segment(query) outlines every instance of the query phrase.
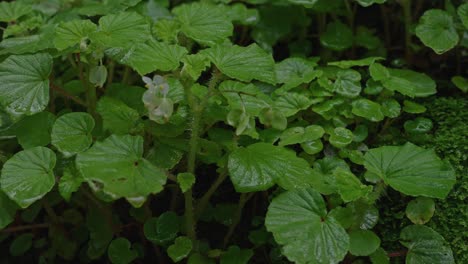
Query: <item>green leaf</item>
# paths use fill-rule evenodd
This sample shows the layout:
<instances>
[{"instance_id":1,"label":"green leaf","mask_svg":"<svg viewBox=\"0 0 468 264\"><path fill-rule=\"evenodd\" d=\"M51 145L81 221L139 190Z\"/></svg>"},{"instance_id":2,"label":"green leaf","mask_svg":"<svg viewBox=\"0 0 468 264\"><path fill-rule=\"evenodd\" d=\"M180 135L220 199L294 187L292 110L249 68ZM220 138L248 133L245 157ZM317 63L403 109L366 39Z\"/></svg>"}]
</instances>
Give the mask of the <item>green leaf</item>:
<instances>
[{"instance_id":1,"label":"green leaf","mask_svg":"<svg viewBox=\"0 0 468 264\"><path fill-rule=\"evenodd\" d=\"M364 165L369 172L377 174L382 179L389 185L395 189L407 195L418 196L423 196L437 198L445 198L455 182L455 175L453 170L450 165L444 162L437 157L433 150L427 150L407 142L404 146L386 146L369 150L365 155L365 161Z\"/></svg>"},{"instance_id":2,"label":"green leaf","mask_svg":"<svg viewBox=\"0 0 468 264\"><path fill-rule=\"evenodd\" d=\"M14 1L12 2L1 2L0 5L0 22L10 22L14 21L23 16L31 12L32 10L32 6L30 5L24 4L19 1Z\"/></svg>"},{"instance_id":3,"label":"green leaf","mask_svg":"<svg viewBox=\"0 0 468 264\"><path fill-rule=\"evenodd\" d=\"M274 103L274 108L280 111L285 117L289 117L294 115L299 111L308 109L312 105L313 101L306 96L298 93L288 92L278 98Z\"/></svg>"},{"instance_id":4,"label":"green leaf","mask_svg":"<svg viewBox=\"0 0 468 264\"><path fill-rule=\"evenodd\" d=\"M55 122L52 128L52 144L61 152L66 156L70 156L88 149L92 142L92 134L95 124L94 120L91 115L81 112L75 112L61 115Z\"/></svg>"},{"instance_id":5,"label":"green leaf","mask_svg":"<svg viewBox=\"0 0 468 264\"><path fill-rule=\"evenodd\" d=\"M461 76L455 76L451 78L452 83L459 89L465 93L468 92L468 79L464 78Z\"/></svg>"},{"instance_id":6,"label":"green leaf","mask_svg":"<svg viewBox=\"0 0 468 264\"><path fill-rule=\"evenodd\" d=\"M380 246L380 242L381 242L379 238L376 234L371 231L367 230L357 230L349 232L350 242L350 247L349 252L355 256L368 256L376 251Z\"/></svg>"},{"instance_id":7,"label":"green leaf","mask_svg":"<svg viewBox=\"0 0 468 264\"><path fill-rule=\"evenodd\" d=\"M430 228L422 225L412 225L404 228L400 235L400 242L409 249L406 258L406 263L411 264L438 263L449 264L455 263L452 252L442 236Z\"/></svg>"},{"instance_id":8,"label":"green leaf","mask_svg":"<svg viewBox=\"0 0 468 264\"><path fill-rule=\"evenodd\" d=\"M367 57L367 58L356 60L345 60L333 62L329 62L328 65L331 66L336 66L343 69L347 69L353 67L360 67L369 66L380 60L384 60L384 58L380 57Z\"/></svg>"},{"instance_id":9,"label":"green leaf","mask_svg":"<svg viewBox=\"0 0 468 264\"><path fill-rule=\"evenodd\" d=\"M318 64L312 61L300 58L288 58L275 65L275 69L278 83L284 83L285 90L296 87L303 83L308 83L317 77L317 71L313 69Z\"/></svg>"},{"instance_id":10,"label":"green leaf","mask_svg":"<svg viewBox=\"0 0 468 264\"><path fill-rule=\"evenodd\" d=\"M312 170L306 161L300 158L296 157L295 153L282 147L275 146L265 143L257 143L244 148L239 148L229 155L228 166L230 176L235 188L239 192L249 192L266 190L276 184L287 190L309 186L309 181L313 174Z\"/></svg>"},{"instance_id":11,"label":"green leaf","mask_svg":"<svg viewBox=\"0 0 468 264\"><path fill-rule=\"evenodd\" d=\"M373 80L378 81L380 81L388 79L390 76L390 71L386 67L379 63L373 63L375 64L371 64L369 68L369 72Z\"/></svg>"},{"instance_id":12,"label":"green leaf","mask_svg":"<svg viewBox=\"0 0 468 264\"><path fill-rule=\"evenodd\" d=\"M457 10L457 14L458 14L465 28L468 29L468 3L467 3L460 5Z\"/></svg>"},{"instance_id":13,"label":"green leaf","mask_svg":"<svg viewBox=\"0 0 468 264\"><path fill-rule=\"evenodd\" d=\"M246 82L252 81L253 79L272 84L276 84L275 67L275 63L272 56L255 44L252 44L246 47L236 46L238 45L222 44L202 51L202 54L206 55L217 67L222 73L230 77Z\"/></svg>"},{"instance_id":14,"label":"green leaf","mask_svg":"<svg viewBox=\"0 0 468 264\"><path fill-rule=\"evenodd\" d=\"M16 117L23 115L31 115L43 111L49 102L49 80L48 78L52 68L52 57L47 54L38 53L33 55L11 55L0 64L0 103L9 114Z\"/></svg>"},{"instance_id":15,"label":"green leaf","mask_svg":"<svg viewBox=\"0 0 468 264\"><path fill-rule=\"evenodd\" d=\"M182 57L182 63L183 61L184 65L181 71L183 73L187 73L192 79L196 81L200 76L202 72L206 70L206 68L210 66L210 62L208 58L202 54L194 54L190 55L186 55L183 59Z\"/></svg>"},{"instance_id":16,"label":"green leaf","mask_svg":"<svg viewBox=\"0 0 468 264\"><path fill-rule=\"evenodd\" d=\"M339 167L333 171L333 173L335 184L337 190L344 202L350 202L358 199L369 194L372 190L372 187L364 185L361 182L353 173L346 169Z\"/></svg>"},{"instance_id":17,"label":"green leaf","mask_svg":"<svg viewBox=\"0 0 468 264\"><path fill-rule=\"evenodd\" d=\"M104 16L99 19L99 26L97 31L91 35L91 41L106 48L121 48L130 47L136 43L142 43L151 38L150 28L144 17L134 12L121 12L116 14L112 14Z\"/></svg>"},{"instance_id":18,"label":"green leaf","mask_svg":"<svg viewBox=\"0 0 468 264\"><path fill-rule=\"evenodd\" d=\"M392 98L384 100L381 104L381 108L382 112L386 117L395 118L399 116L401 112L401 107L397 100L396 100Z\"/></svg>"},{"instance_id":19,"label":"green leaf","mask_svg":"<svg viewBox=\"0 0 468 264\"><path fill-rule=\"evenodd\" d=\"M353 34L350 28L346 25L340 22L333 22L328 24L326 30L320 36L320 42L323 46L332 50L341 51L345 50L351 47L353 43Z\"/></svg>"},{"instance_id":20,"label":"green leaf","mask_svg":"<svg viewBox=\"0 0 468 264\"><path fill-rule=\"evenodd\" d=\"M240 82L228 80L221 83L218 88L222 95L226 98L231 109L235 109L244 111L251 115L258 116L261 111L265 108L270 107L266 100L270 99L258 89L259 88L252 84L245 84Z\"/></svg>"},{"instance_id":21,"label":"green leaf","mask_svg":"<svg viewBox=\"0 0 468 264\"><path fill-rule=\"evenodd\" d=\"M192 242L189 238L185 237L179 237L174 241L176 242L172 245L168 247L167 252L169 256L174 262L178 262L187 257L192 250L193 244L192 246Z\"/></svg>"},{"instance_id":22,"label":"green leaf","mask_svg":"<svg viewBox=\"0 0 468 264\"><path fill-rule=\"evenodd\" d=\"M304 151L305 152L310 155L313 155L319 153L323 150L323 144L321 140L316 140L312 141L308 141L301 143L301 146Z\"/></svg>"},{"instance_id":23,"label":"green leaf","mask_svg":"<svg viewBox=\"0 0 468 264\"><path fill-rule=\"evenodd\" d=\"M312 125L307 127L296 127L290 128L286 130L281 134L280 139L279 146L283 146L296 144L319 139L324 135L325 131L321 126L316 125Z\"/></svg>"},{"instance_id":24,"label":"green leaf","mask_svg":"<svg viewBox=\"0 0 468 264\"><path fill-rule=\"evenodd\" d=\"M337 75L337 79L335 81L333 85L333 90L337 93L347 97L354 97L358 96L361 91L361 85L360 83L361 77L360 73L354 70L348 69L346 70L342 70L338 71Z\"/></svg>"},{"instance_id":25,"label":"green leaf","mask_svg":"<svg viewBox=\"0 0 468 264\"><path fill-rule=\"evenodd\" d=\"M357 116L363 117L373 122L378 122L383 120L384 119L384 115L381 108L380 104L379 104L367 99L359 99L352 102L352 113Z\"/></svg>"},{"instance_id":26,"label":"green leaf","mask_svg":"<svg viewBox=\"0 0 468 264\"><path fill-rule=\"evenodd\" d=\"M86 46L86 42L90 35L97 30L97 26L89 20L74 20L66 22L60 23L57 27L55 31L54 46L59 50L63 50L67 48L72 47L76 45L80 45L80 49Z\"/></svg>"},{"instance_id":27,"label":"green leaf","mask_svg":"<svg viewBox=\"0 0 468 264\"><path fill-rule=\"evenodd\" d=\"M431 219L434 214L435 210L435 204L433 199L425 197L418 197L407 204L406 211L405 210L406 215L411 221L412 223L421 225L426 223Z\"/></svg>"},{"instance_id":28,"label":"green leaf","mask_svg":"<svg viewBox=\"0 0 468 264\"><path fill-rule=\"evenodd\" d=\"M59 184L59 192L62 197L68 202L70 201L72 193L76 192L84 181L83 177L82 177L76 169L75 165L67 167L63 170L63 175L60 179Z\"/></svg>"},{"instance_id":29,"label":"green leaf","mask_svg":"<svg viewBox=\"0 0 468 264\"><path fill-rule=\"evenodd\" d=\"M457 45L459 38L452 16L447 12L443 10L437 9L431 9L426 11L421 17L418 24L415 29L416 36L427 46L434 50L437 54L441 54L453 48Z\"/></svg>"},{"instance_id":30,"label":"green leaf","mask_svg":"<svg viewBox=\"0 0 468 264\"><path fill-rule=\"evenodd\" d=\"M140 117L139 113L135 110L129 107L121 101L116 99L104 96L99 101L97 105L97 111L101 116L103 120L103 125L104 129L108 130L113 133L118 134L126 134L131 132L139 128L138 125L140 121Z\"/></svg>"},{"instance_id":31,"label":"green leaf","mask_svg":"<svg viewBox=\"0 0 468 264\"><path fill-rule=\"evenodd\" d=\"M330 145L331 143L334 147L341 148L342 148L348 145L352 142L354 137L353 132L345 128L340 127L336 127L330 135L329 139Z\"/></svg>"},{"instance_id":32,"label":"green leaf","mask_svg":"<svg viewBox=\"0 0 468 264\"><path fill-rule=\"evenodd\" d=\"M148 194L155 194L161 191L166 181L166 174L142 157L143 153L143 138L139 136L133 136L125 135L121 136L113 135L103 141L95 143L91 148L84 152L78 154L76 160L77 167L86 181L96 187L101 187L104 192L113 196L116 198L125 197L133 206L138 207L143 204Z\"/></svg>"},{"instance_id":33,"label":"green leaf","mask_svg":"<svg viewBox=\"0 0 468 264\"><path fill-rule=\"evenodd\" d=\"M132 263L138 256L138 252L133 249L131 249L131 243L125 238L117 238L112 241L109 246L108 251L108 256L111 263L116 264L127 264Z\"/></svg>"},{"instance_id":34,"label":"green leaf","mask_svg":"<svg viewBox=\"0 0 468 264\"><path fill-rule=\"evenodd\" d=\"M417 114L426 112L426 107L420 104L408 100L404 100L403 105L403 111L410 113Z\"/></svg>"},{"instance_id":35,"label":"green leaf","mask_svg":"<svg viewBox=\"0 0 468 264\"><path fill-rule=\"evenodd\" d=\"M431 120L427 118L419 117L417 117L417 118L413 120L409 120L404 123L404 127L406 132L410 133L423 134L428 132L433 128L433 124Z\"/></svg>"},{"instance_id":36,"label":"green leaf","mask_svg":"<svg viewBox=\"0 0 468 264\"><path fill-rule=\"evenodd\" d=\"M226 252L221 255L221 257L220 264L248 264L250 259L253 255L253 250L249 249L242 249L237 246L230 246Z\"/></svg>"},{"instance_id":37,"label":"green leaf","mask_svg":"<svg viewBox=\"0 0 468 264\"><path fill-rule=\"evenodd\" d=\"M26 233L20 235L13 240L10 245L9 250L10 254L15 257L21 256L25 254L29 249L31 249L33 242L33 237L34 237L32 233Z\"/></svg>"},{"instance_id":38,"label":"green leaf","mask_svg":"<svg viewBox=\"0 0 468 264\"><path fill-rule=\"evenodd\" d=\"M160 168L169 170L178 164L184 155L184 151L177 148L168 144L160 143L155 143L155 145L149 152L146 158L155 165Z\"/></svg>"},{"instance_id":39,"label":"green leaf","mask_svg":"<svg viewBox=\"0 0 468 264\"><path fill-rule=\"evenodd\" d=\"M385 250L381 248L378 248L376 251L369 256L372 263L373 264L390 264L390 259L388 256L387 252L385 252Z\"/></svg>"},{"instance_id":40,"label":"green leaf","mask_svg":"<svg viewBox=\"0 0 468 264\"><path fill-rule=\"evenodd\" d=\"M191 189L196 180L194 175L191 173L179 173L177 176L177 181L183 193L184 193L188 190Z\"/></svg>"},{"instance_id":41,"label":"green leaf","mask_svg":"<svg viewBox=\"0 0 468 264\"><path fill-rule=\"evenodd\" d=\"M351 216L349 220L351 221L350 226L353 229L372 229L377 223L379 219L379 211L374 205L366 203L361 200L357 200L357 201L349 203L346 208L351 210Z\"/></svg>"},{"instance_id":42,"label":"green leaf","mask_svg":"<svg viewBox=\"0 0 468 264\"><path fill-rule=\"evenodd\" d=\"M23 208L27 208L31 204L40 199L52 189L55 183L55 178L53 171L56 161L56 154L51 150L44 147L35 147L17 153L4 164L1 175L0 182L1 187L7 196Z\"/></svg>"},{"instance_id":43,"label":"green leaf","mask_svg":"<svg viewBox=\"0 0 468 264\"><path fill-rule=\"evenodd\" d=\"M327 214L325 203L320 194L313 189L307 188L282 193L271 202L265 220L265 224L268 231L272 232L276 242L283 246L283 253L290 261L298 263L339 263L345 256L349 247L349 238L346 232L335 219Z\"/></svg>"},{"instance_id":44,"label":"green leaf","mask_svg":"<svg viewBox=\"0 0 468 264\"><path fill-rule=\"evenodd\" d=\"M382 4L386 2L386 0L356 0L361 6L366 7L370 6L374 4Z\"/></svg>"},{"instance_id":45,"label":"green leaf","mask_svg":"<svg viewBox=\"0 0 468 264\"><path fill-rule=\"evenodd\" d=\"M55 116L49 112L45 111L33 115L25 117L15 125L15 133L20 144L24 149L40 146L44 146L48 145L51 141L51 134L52 126L55 120Z\"/></svg>"},{"instance_id":46,"label":"green leaf","mask_svg":"<svg viewBox=\"0 0 468 264\"><path fill-rule=\"evenodd\" d=\"M213 46L226 40L233 32L233 26L228 16L224 13L222 8L217 6L205 3L193 3L189 4L185 4L178 6L173 9L173 12L181 24L181 31L190 38L204 45Z\"/></svg>"},{"instance_id":47,"label":"green leaf","mask_svg":"<svg viewBox=\"0 0 468 264\"><path fill-rule=\"evenodd\" d=\"M179 218L176 213L171 211L167 211L162 214L157 218L151 218L146 221L144 225L144 233L146 238L151 241L157 244L161 245L165 245L171 242L176 238L177 234L180 230Z\"/></svg>"},{"instance_id":48,"label":"green leaf","mask_svg":"<svg viewBox=\"0 0 468 264\"><path fill-rule=\"evenodd\" d=\"M416 72L409 70L391 69L387 69L390 76L386 79L382 80L384 87L392 91L397 91L405 95L412 97L425 97L436 93L436 84L430 77L425 74Z\"/></svg>"},{"instance_id":49,"label":"green leaf","mask_svg":"<svg viewBox=\"0 0 468 264\"><path fill-rule=\"evenodd\" d=\"M158 70L165 71L170 71L174 70L178 68L183 57L187 54L187 50L183 47L176 45L170 45L163 42L159 42L154 40L150 40L137 46L130 56L127 62L130 66L136 70L140 75L144 75L151 72Z\"/></svg>"},{"instance_id":50,"label":"green leaf","mask_svg":"<svg viewBox=\"0 0 468 264\"><path fill-rule=\"evenodd\" d=\"M108 71L107 73L107 68L103 65L99 65L97 66L92 66L89 71L88 78L89 82L95 86L98 87L102 88L107 79Z\"/></svg>"},{"instance_id":51,"label":"green leaf","mask_svg":"<svg viewBox=\"0 0 468 264\"><path fill-rule=\"evenodd\" d=\"M14 220L18 206L12 201L0 190L0 230L4 228L8 225Z\"/></svg>"}]
</instances>

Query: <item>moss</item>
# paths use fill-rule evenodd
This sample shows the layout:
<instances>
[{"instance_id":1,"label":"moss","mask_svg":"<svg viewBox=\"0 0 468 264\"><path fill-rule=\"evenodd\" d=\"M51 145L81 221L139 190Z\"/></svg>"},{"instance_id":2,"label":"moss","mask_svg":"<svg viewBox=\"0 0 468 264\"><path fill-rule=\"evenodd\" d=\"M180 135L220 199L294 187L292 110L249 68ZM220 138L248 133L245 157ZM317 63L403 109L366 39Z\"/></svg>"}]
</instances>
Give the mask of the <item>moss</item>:
<instances>
[{"instance_id":1,"label":"moss","mask_svg":"<svg viewBox=\"0 0 468 264\"><path fill-rule=\"evenodd\" d=\"M439 155L449 161L456 171L457 177L457 182L452 191L445 200L438 200L436 204L436 212L434 217L429 224L432 227L445 237L446 240L450 243L456 259L457 263L468 263L468 229L468 166L467 162L468 144L468 111L466 111L468 104L468 98L438 98L425 104L428 110L427 116L433 120L435 127L434 136L426 146L434 148Z\"/></svg>"}]
</instances>

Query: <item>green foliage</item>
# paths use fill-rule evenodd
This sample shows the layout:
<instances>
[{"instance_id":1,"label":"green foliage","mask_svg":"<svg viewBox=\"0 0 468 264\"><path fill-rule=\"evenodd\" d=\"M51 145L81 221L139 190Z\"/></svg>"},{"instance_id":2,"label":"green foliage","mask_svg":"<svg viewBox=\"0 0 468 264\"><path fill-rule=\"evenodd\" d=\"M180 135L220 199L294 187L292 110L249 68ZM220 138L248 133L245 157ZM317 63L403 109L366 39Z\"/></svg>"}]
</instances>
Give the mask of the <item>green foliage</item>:
<instances>
[{"instance_id":1,"label":"green foliage","mask_svg":"<svg viewBox=\"0 0 468 264\"><path fill-rule=\"evenodd\" d=\"M0 263L32 262L47 263L123 263L143 262L204 264L217 263L400 263L404 256L407 263L443 263L466 262L466 210L466 153L466 99L440 99L441 94L465 95L467 71L462 67L467 46L467 5L445 0L444 10L432 1L345 0L242 0L170 1L166 0L70 1L43 0L39 1L18 0L0 3L0 208L0 242L5 247Z\"/></svg>"}]
</instances>

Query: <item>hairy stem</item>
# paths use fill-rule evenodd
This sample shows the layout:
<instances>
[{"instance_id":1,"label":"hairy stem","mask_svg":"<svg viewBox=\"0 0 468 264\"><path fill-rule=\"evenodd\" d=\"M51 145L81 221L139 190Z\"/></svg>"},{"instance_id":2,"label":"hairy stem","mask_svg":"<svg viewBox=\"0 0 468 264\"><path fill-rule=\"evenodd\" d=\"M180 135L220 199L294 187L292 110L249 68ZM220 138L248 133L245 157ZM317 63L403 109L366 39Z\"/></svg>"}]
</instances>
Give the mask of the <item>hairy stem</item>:
<instances>
[{"instance_id":1,"label":"hairy stem","mask_svg":"<svg viewBox=\"0 0 468 264\"><path fill-rule=\"evenodd\" d=\"M50 224L46 223L42 223L44 224L37 224L27 225L17 226L6 228L2 230L0 230L0 233L12 233L22 231L38 229L45 229L50 227Z\"/></svg>"}]
</instances>

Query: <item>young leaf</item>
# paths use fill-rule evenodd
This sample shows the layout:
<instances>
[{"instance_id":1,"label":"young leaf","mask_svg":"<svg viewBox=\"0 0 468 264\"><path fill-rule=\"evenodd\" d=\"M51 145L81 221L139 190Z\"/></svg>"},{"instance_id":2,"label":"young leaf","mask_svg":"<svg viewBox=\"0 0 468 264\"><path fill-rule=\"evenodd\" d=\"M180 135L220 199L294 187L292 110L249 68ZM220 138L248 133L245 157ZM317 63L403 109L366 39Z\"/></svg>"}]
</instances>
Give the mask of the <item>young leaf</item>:
<instances>
[{"instance_id":1,"label":"young leaf","mask_svg":"<svg viewBox=\"0 0 468 264\"><path fill-rule=\"evenodd\" d=\"M406 263L411 264L434 263L439 263L450 264L455 263L452 251L442 236L430 228L422 225L412 225L404 228L400 235L400 242L409 249L406 258Z\"/></svg>"},{"instance_id":2,"label":"young leaf","mask_svg":"<svg viewBox=\"0 0 468 264\"><path fill-rule=\"evenodd\" d=\"M146 221L144 225L144 233L146 238L151 241L159 245L166 245L171 242L176 238L178 233L180 230L180 223L179 218L176 213L170 211L162 213L158 218L151 218Z\"/></svg>"},{"instance_id":3,"label":"young leaf","mask_svg":"<svg viewBox=\"0 0 468 264\"><path fill-rule=\"evenodd\" d=\"M33 55L12 55L0 63L0 103L11 116L18 117L24 115L31 115L43 111L49 102L49 80L48 78L52 68L52 57L48 54L38 53Z\"/></svg>"},{"instance_id":4,"label":"young leaf","mask_svg":"<svg viewBox=\"0 0 468 264\"><path fill-rule=\"evenodd\" d=\"M66 156L70 156L88 149L92 142L92 136L91 134L94 128L95 124L94 120L91 115L81 112L74 112L63 115L56 120L52 128L52 144L61 152Z\"/></svg>"},{"instance_id":5,"label":"young leaf","mask_svg":"<svg viewBox=\"0 0 468 264\"><path fill-rule=\"evenodd\" d=\"M133 136L125 135L121 136L113 135L101 142L97 142L89 149L85 152L79 153L76 159L77 168L81 173L86 181L90 183L96 182L102 185L103 191L118 198L125 197L134 207L138 207L142 205L146 199L147 195L157 193L161 191L166 181L166 175L158 168L142 157L143 153L143 138L139 136Z\"/></svg>"},{"instance_id":6,"label":"young leaf","mask_svg":"<svg viewBox=\"0 0 468 264\"><path fill-rule=\"evenodd\" d=\"M432 217L435 211L435 204L433 199L425 197L418 197L410 202L407 206L405 211L406 215L411 221L412 223L421 225L427 223Z\"/></svg>"},{"instance_id":7,"label":"young leaf","mask_svg":"<svg viewBox=\"0 0 468 264\"><path fill-rule=\"evenodd\" d=\"M96 31L97 27L94 23L89 20L73 20L66 22L62 23L56 28L54 42L55 47L59 50L63 50L67 48L72 47L76 45L80 45L80 49L86 46L86 41L92 33Z\"/></svg>"},{"instance_id":8,"label":"young leaf","mask_svg":"<svg viewBox=\"0 0 468 264\"><path fill-rule=\"evenodd\" d=\"M84 181L83 177L82 177L76 169L75 165L67 167L64 170L63 175L60 179L59 184L59 192L62 197L68 202L70 201L72 193L76 192Z\"/></svg>"},{"instance_id":9,"label":"young leaf","mask_svg":"<svg viewBox=\"0 0 468 264\"><path fill-rule=\"evenodd\" d=\"M353 173L346 169L339 167L334 170L333 173L335 184L337 190L344 202L350 202L358 199L367 195L372 191L372 187L364 185L361 182Z\"/></svg>"},{"instance_id":10,"label":"young leaf","mask_svg":"<svg viewBox=\"0 0 468 264\"><path fill-rule=\"evenodd\" d=\"M177 177L177 181L183 193L192 188L192 186L195 182L195 176L191 173L179 173Z\"/></svg>"},{"instance_id":11,"label":"young leaf","mask_svg":"<svg viewBox=\"0 0 468 264\"><path fill-rule=\"evenodd\" d=\"M296 144L305 142L310 141L314 141L320 139L324 135L325 131L321 126L315 125L304 127L293 127L286 130L281 134L280 139L279 146L283 146Z\"/></svg>"},{"instance_id":12,"label":"young leaf","mask_svg":"<svg viewBox=\"0 0 468 264\"><path fill-rule=\"evenodd\" d=\"M352 143L354 136L352 132L352 131L342 127L336 127L330 135L329 139L330 145L331 143L334 147L341 148L342 148Z\"/></svg>"},{"instance_id":13,"label":"young leaf","mask_svg":"<svg viewBox=\"0 0 468 264\"><path fill-rule=\"evenodd\" d=\"M187 50L183 47L176 45L170 45L163 42L159 42L154 40L149 40L148 42L144 43L138 45L129 58L126 62L133 68L141 75L144 75L157 70L166 71L170 71L174 70L178 68L183 57L187 54Z\"/></svg>"},{"instance_id":14,"label":"young leaf","mask_svg":"<svg viewBox=\"0 0 468 264\"><path fill-rule=\"evenodd\" d=\"M408 113L417 114L426 112L426 107L422 105L412 101L408 100L404 100L403 105L403 111L407 112Z\"/></svg>"},{"instance_id":15,"label":"young leaf","mask_svg":"<svg viewBox=\"0 0 468 264\"><path fill-rule=\"evenodd\" d=\"M307 162L300 158L296 157L295 153L282 147L275 146L265 143L257 143L244 148L240 148L229 155L228 167L230 174L231 181L232 181L237 192L241 192L264 191L276 184L287 190L309 186L310 178L313 177L313 172Z\"/></svg>"},{"instance_id":16,"label":"young leaf","mask_svg":"<svg viewBox=\"0 0 468 264\"><path fill-rule=\"evenodd\" d=\"M283 95L282 95L275 101L273 105L275 109L281 112L285 117L289 117L294 115L299 111L308 109L312 105L313 101L306 96L298 93L289 92Z\"/></svg>"},{"instance_id":17,"label":"young leaf","mask_svg":"<svg viewBox=\"0 0 468 264\"><path fill-rule=\"evenodd\" d=\"M350 253L356 256L368 256L376 251L380 246L380 239L374 232L367 230L357 230L349 232L350 242Z\"/></svg>"},{"instance_id":18,"label":"young leaf","mask_svg":"<svg viewBox=\"0 0 468 264\"><path fill-rule=\"evenodd\" d=\"M192 79L196 81L200 76L203 71L205 71L206 68L210 66L210 62L207 57L202 54L195 54L191 55L188 55L183 58L182 59L182 63L183 61L184 65L182 69L182 73L187 73Z\"/></svg>"},{"instance_id":19,"label":"young leaf","mask_svg":"<svg viewBox=\"0 0 468 264\"><path fill-rule=\"evenodd\" d=\"M416 36L427 46L434 50L437 54L441 54L455 47L459 40L459 37L454 24L452 16L447 12L443 10L437 9L432 9L426 11L422 16L418 24L415 29Z\"/></svg>"},{"instance_id":20,"label":"young leaf","mask_svg":"<svg viewBox=\"0 0 468 264\"><path fill-rule=\"evenodd\" d=\"M223 11L223 9L215 5L204 3L199 3L195 2L195 3L181 5L174 8L173 12L181 24L181 31L190 38L204 45L213 46L218 43L222 43L228 37L232 35L233 30L233 26L228 16Z\"/></svg>"},{"instance_id":21,"label":"young leaf","mask_svg":"<svg viewBox=\"0 0 468 264\"><path fill-rule=\"evenodd\" d=\"M361 76L359 72L349 69L345 69L347 70L342 70L338 71L337 75L337 79L335 81L333 85L333 90L337 93L342 95L346 97L354 97L358 96L361 91L361 83L360 85Z\"/></svg>"},{"instance_id":22,"label":"young leaf","mask_svg":"<svg viewBox=\"0 0 468 264\"><path fill-rule=\"evenodd\" d=\"M133 249L131 249L131 242L124 238L117 238L112 241L109 246L108 251L108 256L111 263L116 264L127 264L131 263L136 259L138 255L136 251Z\"/></svg>"},{"instance_id":23,"label":"young leaf","mask_svg":"<svg viewBox=\"0 0 468 264\"><path fill-rule=\"evenodd\" d=\"M0 184L2 189L8 197L17 203L20 207L25 208L40 199L52 189L55 183L55 178L53 171L56 161L56 154L51 150L44 147L35 147L17 153L4 164L1 175Z\"/></svg>"},{"instance_id":24,"label":"young leaf","mask_svg":"<svg viewBox=\"0 0 468 264\"><path fill-rule=\"evenodd\" d=\"M25 254L27 251L31 249L33 242L34 235L31 233L26 233L20 235L13 240L10 245L9 250L10 254L15 257L21 256Z\"/></svg>"},{"instance_id":25,"label":"young leaf","mask_svg":"<svg viewBox=\"0 0 468 264\"><path fill-rule=\"evenodd\" d=\"M266 228L273 233L276 242L283 246L283 253L290 261L298 263L308 263L312 262L323 263L338 263L344 258L349 248L349 236L340 224L332 217L327 215L325 203L320 194L310 188L285 192L273 199L268 209L265 221Z\"/></svg>"},{"instance_id":26,"label":"young leaf","mask_svg":"<svg viewBox=\"0 0 468 264\"><path fill-rule=\"evenodd\" d=\"M427 150L407 142L404 146L386 146L369 150L364 156L365 160L364 165L369 172L377 174L382 179L389 185L395 189L407 195L432 197L437 198L444 198L451 189L455 182L455 175L453 170L450 165L444 162L437 157L433 150Z\"/></svg>"},{"instance_id":27,"label":"young leaf","mask_svg":"<svg viewBox=\"0 0 468 264\"><path fill-rule=\"evenodd\" d=\"M238 45L221 44L202 51L202 54L204 54L209 58L211 62L215 64L220 71L229 77L237 79L241 81L248 82L252 81L253 79L276 85L275 67L275 63L272 56L255 44L252 44L246 47L236 46Z\"/></svg>"},{"instance_id":28,"label":"young leaf","mask_svg":"<svg viewBox=\"0 0 468 264\"><path fill-rule=\"evenodd\" d=\"M253 251L250 249L242 249L237 246L230 246L226 252L221 255L221 257L220 264L248 264L250 259L253 255Z\"/></svg>"},{"instance_id":29,"label":"young leaf","mask_svg":"<svg viewBox=\"0 0 468 264\"><path fill-rule=\"evenodd\" d=\"M168 247L167 252L169 256L174 262L178 262L187 257L192 250L193 244L192 246L192 242L189 238L185 237L179 237L174 241L176 242L172 245Z\"/></svg>"}]
</instances>

